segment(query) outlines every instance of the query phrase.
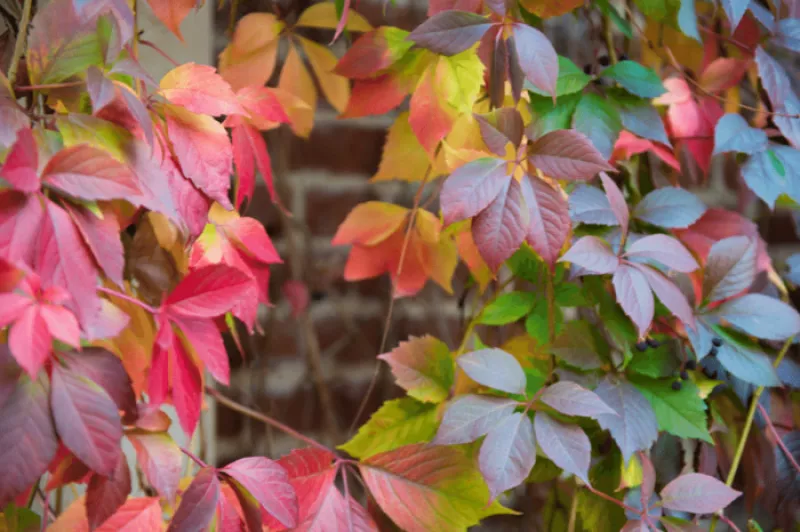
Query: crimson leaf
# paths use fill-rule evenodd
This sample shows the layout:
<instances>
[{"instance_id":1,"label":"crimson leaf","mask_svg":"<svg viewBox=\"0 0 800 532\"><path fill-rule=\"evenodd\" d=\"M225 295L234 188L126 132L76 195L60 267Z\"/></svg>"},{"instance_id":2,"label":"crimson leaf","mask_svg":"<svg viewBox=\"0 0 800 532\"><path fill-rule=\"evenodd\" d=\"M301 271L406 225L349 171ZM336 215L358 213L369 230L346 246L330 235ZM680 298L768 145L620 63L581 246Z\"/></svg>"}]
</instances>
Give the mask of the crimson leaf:
<instances>
[{"instance_id":1,"label":"crimson leaf","mask_svg":"<svg viewBox=\"0 0 800 532\"><path fill-rule=\"evenodd\" d=\"M440 201L445 224L449 224L475 216L488 207L501 191L510 178L506 170L506 161L492 158L482 158L466 164L455 170L445 182L441 192Z\"/></svg>"},{"instance_id":2,"label":"crimson leaf","mask_svg":"<svg viewBox=\"0 0 800 532\"><path fill-rule=\"evenodd\" d=\"M554 419L543 412L537 412L534 421L536 440L545 455L564 471L575 475L589 485L588 473L591 457L591 444L586 434L580 427L563 423Z\"/></svg>"},{"instance_id":3,"label":"crimson leaf","mask_svg":"<svg viewBox=\"0 0 800 532\"><path fill-rule=\"evenodd\" d=\"M471 379L485 386L509 393L520 394L525 394L526 377L523 370L516 358L503 350L495 348L489 348L468 353L458 358L457 363Z\"/></svg>"},{"instance_id":4,"label":"crimson leaf","mask_svg":"<svg viewBox=\"0 0 800 532\"><path fill-rule=\"evenodd\" d=\"M121 452L118 457L117 464L111 476L107 477L95 474L90 478L86 498L86 505L89 524L91 529L96 529L111 517L125 502L131 491L131 477L126 457Z\"/></svg>"},{"instance_id":5,"label":"crimson leaf","mask_svg":"<svg viewBox=\"0 0 800 532\"><path fill-rule=\"evenodd\" d=\"M490 498L493 499L503 492L520 484L526 479L535 463L536 455L536 445L533 426L527 414L523 413L513 413L497 424L488 434L481 446L479 454L479 468L485 479L490 491Z\"/></svg>"},{"instance_id":6,"label":"crimson leaf","mask_svg":"<svg viewBox=\"0 0 800 532\"><path fill-rule=\"evenodd\" d=\"M596 419L602 415L616 415L615 411L603 402L603 400L594 393L573 382L561 381L547 387L540 397L541 401L559 412L568 415L590 417Z\"/></svg>"},{"instance_id":7,"label":"crimson leaf","mask_svg":"<svg viewBox=\"0 0 800 532\"><path fill-rule=\"evenodd\" d=\"M741 493L727 486L719 480L713 477L698 473L690 473L678 477L666 485L660 493L663 507L673 510L701 514L713 513L724 508L741 495Z\"/></svg>"},{"instance_id":8,"label":"crimson leaf","mask_svg":"<svg viewBox=\"0 0 800 532\"><path fill-rule=\"evenodd\" d=\"M486 434L512 413L517 405L517 401L493 397L468 394L457 398L446 410L433 443L445 445L468 443L477 439Z\"/></svg>"},{"instance_id":9,"label":"crimson leaf","mask_svg":"<svg viewBox=\"0 0 800 532\"><path fill-rule=\"evenodd\" d=\"M584 134L573 129L551 131L533 142L529 147L528 156L529 162L547 175L558 179L585 180L591 179L599 172L613 169Z\"/></svg>"},{"instance_id":10,"label":"crimson leaf","mask_svg":"<svg viewBox=\"0 0 800 532\"><path fill-rule=\"evenodd\" d=\"M492 271L497 271L504 261L510 257L520 246L525 238L530 221L529 214L523 194L522 187L516 179L509 179L496 197L473 221L472 230L473 239L482 257Z\"/></svg>"},{"instance_id":11,"label":"crimson leaf","mask_svg":"<svg viewBox=\"0 0 800 532\"><path fill-rule=\"evenodd\" d=\"M207 467L200 470L182 496L181 502L176 511L167 532L193 532L206 529L214 516L220 494L220 484L216 473L213 468Z\"/></svg>"},{"instance_id":12,"label":"crimson leaf","mask_svg":"<svg viewBox=\"0 0 800 532\"><path fill-rule=\"evenodd\" d=\"M288 528L292 528L297 524L298 510L297 496L289 481L287 471L278 463L263 457L251 457L238 460L220 470L230 476L245 487L266 511Z\"/></svg>"},{"instance_id":13,"label":"crimson leaf","mask_svg":"<svg viewBox=\"0 0 800 532\"><path fill-rule=\"evenodd\" d=\"M248 292L252 290L252 279L240 270L235 268L220 264L216 264L197 269L189 273L167 297L164 303L170 311L187 317L202 318L212 318L226 313L238 299L249 296Z\"/></svg>"},{"instance_id":14,"label":"crimson leaf","mask_svg":"<svg viewBox=\"0 0 800 532\"><path fill-rule=\"evenodd\" d=\"M464 11L448 10L435 15L418 26L408 35L407 39L413 41L417 44L434 52L444 55L454 55L466 50L476 43L491 26L490 20L480 15Z\"/></svg>"}]
</instances>

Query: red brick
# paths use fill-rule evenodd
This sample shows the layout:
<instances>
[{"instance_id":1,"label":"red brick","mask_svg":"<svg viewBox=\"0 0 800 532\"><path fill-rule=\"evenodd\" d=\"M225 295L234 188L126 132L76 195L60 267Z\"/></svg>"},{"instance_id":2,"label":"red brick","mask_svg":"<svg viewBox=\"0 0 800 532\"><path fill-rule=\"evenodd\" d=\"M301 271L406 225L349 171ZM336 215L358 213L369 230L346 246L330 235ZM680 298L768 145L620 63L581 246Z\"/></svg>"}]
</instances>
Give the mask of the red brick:
<instances>
[{"instance_id":1,"label":"red brick","mask_svg":"<svg viewBox=\"0 0 800 532\"><path fill-rule=\"evenodd\" d=\"M333 173L347 173L373 176L379 165L386 134L384 130L378 129L353 127L344 122L334 124L316 124L308 140L297 137L293 138L289 147L289 169L318 169Z\"/></svg>"},{"instance_id":2,"label":"red brick","mask_svg":"<svg viewBox=\"0 0 800 532\"><path fill-rule=\"evenodd\" d=\"M364 202L377 199L375 192L370 188L336 191L328 190L322 187L315 187L307 191L306 200L306 225L314 236L334 236L339 226L354 207Z\"/></svg>"}]
</instances>

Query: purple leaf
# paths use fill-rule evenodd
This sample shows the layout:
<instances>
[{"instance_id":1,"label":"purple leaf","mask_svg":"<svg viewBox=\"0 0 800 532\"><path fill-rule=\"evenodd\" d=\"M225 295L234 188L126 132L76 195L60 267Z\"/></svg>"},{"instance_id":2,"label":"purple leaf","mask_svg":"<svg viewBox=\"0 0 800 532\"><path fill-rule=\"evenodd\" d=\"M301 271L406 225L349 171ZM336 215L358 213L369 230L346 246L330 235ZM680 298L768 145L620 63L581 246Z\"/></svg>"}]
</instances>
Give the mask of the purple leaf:
<instances>
[{"instance_id":1,"label":"purple leaf","mask_svg":"<svg viewBox=\"0 0 800 532\"><path fill-rule=\"evenodd\" d=\"M53 368L52 377L51 406L58 433L66 447L93 471L105 476L113 475L120 452L120 441L123 433L117 406L104 390L97 384L56 364Z\"/></svg>"},{"instance_id":2,"label":"purple leaf","mask_svg":"<svg viewBox=\"0 0 800 532\"><path fill-rule=\"evenodd\" d=\"M86 497L86 505L89 524L92 530L96 529L115 513L126 501L131 491L131 480L129 467L126 457L120 452L113 474L109 478L94 473L89 482Z\"/></svg>"},{"instance_id":3,"label":"purple leaf","mask_svg":"<svg viewBox=\"0 0 800 532\"><path fill-rule=\"evenodd\" d=\"M458 398L447 408L433 442L434 444L451 445L471 442L486 434L501 421L513 412L518 403L514 400L468 394Z\"/></svg>"},{"instance_id":4,"label":"purple leaf","mask_svg":"<svg viewBox=\"0 0 800 532\"><path fill-rule=\"evenodd\" d=\"M688 227L698 220L705 212L707 208L695 195L684 189L676 187L664 187L655 190L646 195L635 208L633 213L634 217L657 226L671 229Z\"/></svg>"},{"instance_id":5,"label":"purple leaf","mask_svg":"<svg viewBox=\"0 0 800 532\"><path fill-rule=\"evenodd\" d=\"M593 236L586 236L577 241L559 260L559 262L570 262L584 269L593 274L607 274L615 272L619 266L619 259L612 251L610 247L605 241Z\"/></svg>"},{"instance_id":6,"label":"purple leaf","mask_svg":"<svg viewBox=\"0 0 800 532\"><path fill-rule=\"evenodd\" d=\"M673 510L701 514L710 514L725 508L734 500L740 496L741 492L732 489L714 477L698 473L682 475L672 481L662 489L661 494L663 507Z\"/></svg>"},{"instance_id":7,"label":"purple leaf","mask_svg":"<svg viewBox=\"0 0 800 532\"><path fill-rule=\"evenodd\" d=\"M502 108L495 110L492 114L485 116L475 115L475 117L480 129L482 138L489 149L494 153L500 156L504 156L506 152L506 146L510 143L515 147L519 146L523 133L524 126L520 112L513 108Z\"/></svg>"},{"instance_id":8,"label":"purple leaf","mask_svg":"<svg viewBox=\"0 0 800 532\"><path fill-rule=\"evenodd\" d=\"M713 155L730 152L746 153L750 155L767 149L768 139L766 133L762 130L751 127L743 117L736 113L729 113L720 118L715 126Z\"/></svg>"},{"instance_id":9,"label":"purple leaf","mask_svg":"<svg viewBox=\"0 0 800 532\"><path fill-rule=\"evenodd\" d=\"M573 382L561 381L547 387L540 398L543 403L564 414L572 416L582 416L597 419L602 415L611 416L616 416L616 412L594 393Z\"/></svg>"},{"instance_id":10,"label":"purple leaf","mask_svg":"<svg viewBox=\"0 0 800 532\"><path fill-rule=\"evenodd\" d=\"M525 73L521 67L516 45L516 40L513 34L507 38L506 42L508 57L508 75L514 101L519 102L524 84L525 77Z\"/></svg>"},{"instance_id":11,"label":"purple leaf","mask_svg":"<svg viewBox=\"0 0 800 532\"><path fill-rule=\"evenodd\" d=\"M538 30L525 24L514 22L512 32L515 39L519 66L524 73L526 78L535 86L555 98L558 73L558 56L552 45L545 35Z\"/></svg>"},{"instance_id":12,"label":"purple leaf","mask_svg":"<svg viewBox=\"0 0 800 532\"><path fill-rule=\"evenodd\" d=\"M568 206L560 188L554 188L540 179L523 177L522 186L523 195L529 211L530 219L526 240L547 264L553 267L565 242L571 228Z\"/></svg>"},{"instance_id":13,"label":"purple leaf","mask_svg":"<svg viewBox=\"0 0 800 532\"><path fill-rule=\"evenodd\" d=\"M637 240L629 246L625 256L631 258L647 259L661 263L669 268L680 272L687 273L691 272L699 268L698 263L691 254L679 241L672 237L661 234L656 234L647 236Z\"/></svg>"},{"instance_id":14,"label":"purple leaf","mask_svg":"<svg viewBox=\"0 0 800 532\"><path fill-rule=\"evenodd\" d=\"M464 165L457 169L446 179L441 192L440 201L444 219L446 225L475 216L489 206L502 190L511 178L506 172L506 161L492 158L482 158Z\"/></svg>"},{"instance_id":15,"label":"purple leaf","mask_svg":"<svg viewBox=\"0 0 800 532\"><path fill-rule=\"evenodd\" d=\"M656 474L654 466L651 460L645 453L641 452L639 455L642 471L642 483L640 487L640 504L642 509L652 506L648 503L653 497L655 488Z\"/></svg>"},{"instance_id":16,"label":"purple leaf","mask_svg":"<svg viewBox=\"0 0 800 532\"><path fill-rule=\"evenodd\" d=\"M613 169L584 134L575 129L553 131L544 135L536 140L529 146L528 157L529 162L548 176L559 179L580 180L588 180L594 177L599 172Z\"/></svg>"},{"instance_id":17,"label":"purple leaf","mask_svg":"<svg viewBox=\"0 0 800 532\"><path fill-rule=\"evenodd\" d=\"M601 172L600 177L611 207L612 211L616 217L622 229L623 234L627 233L629 220L629 210L627 204L621 191L616 184L605 172Z\"/></svg>"},{"instance_id":18,"label":"purple leaf","mask_svg":"<svg viewBox=\"0 0 800 532\"><path fill-rule=\"evenodd\" d=\"M4 405L7 399L13 394L17 387L18 381L21 374L21 369L11 354L10 349L8 344L0 344L0 409Z\"/></svg>"},{"instance_id":19,"label":"purple leaf","mask_svg":"<svg viewBox=\"0 0 800 532\"><path fill-rule=\"evenodd\" d=\"M116 94L116 89L112 81L106 77L104 73L97 67L91 65L86 73L86 88L90 98L93 112L96 113L114 100Z\"/></svg>"},{"instance_id":20,"label":"purple leaf","mask_svg":"<svg viewBox=\"0 0 800 532\"><path fill-rule=\"evenodd\" d=\"M408 40L414 41L417 45L443 55L453 55L465 51L477 42L491 26L490 20L480 15L463 11L449 10L438 13L418 26L407 36Z\"/></svg>"},{"instance_id":21,"label":"purple leaf","mask_svg":"<svg viewBox=\"0 0 800 532\"><path fill-rule=\"evenodd\" d=\"M602 428L609 431L619 447L626 463L636 451L649 449L658 437L658 430L657 419L650 403L635 387L626 381L607 375L594 392L618 415L601 415L596 418Z\"/></svg>"},{"instance_id":22,"label":"purple leaf","mask_svg":"<svg viewBox=\"0 0 800 532\"><path fill-rule=\"evenodd\" d=\"M471 379L480 384L494 389L514 394L524 394L526 383L525 373L516 358L503 350L495 348L489 348L468 353L458 358L457 363Z\"/></svg>"},{"instance_id":23,"label":"purple leaf","mask_svg":"<svg viewBox=\"0 0 800 532\"><path fill-rule=\"evenodd\" d=\"M4 507L10 501L29 487L46 471L57 450L58 444L48 404L48 384L43 375L34 381L26 376L21 377L11 395L0 408L0 461L3 465L3 473L0 477L0 506Z\"/></svg>"},{"instance_id":24,"label":"purple leaf","mask_svg":"<svg viewBox=\"0 0 800 532\"><path fill-rule=\"evenodd\" d=\"M527 414L519 413L513 413L495 426L488 434L481 446L479 454L479 468L487 483L490 493L490 501L494 499L503 492L517 486L525 481L535 463L536 455L536 447L533 426Z\"/></svg>"},{"instance_id":25,"label":"purple leaf","mask_svg":"<svg viewBox=\"0 0 800 532\"><path fill-rule=\"evenodd\" d=\"M529 213L522 194L522 187L516 179L510 179L489 206L474 219L472 225L472 233L474 241L482 257L492 271L496 272L503 263L507 259L518 249L524 240L530 223Z\"/></svg>"},{"instance_id":26,"label":"purple leaf","mask_svg":"<svg viewBox=\"0 0 800 532\"><path fill-rule=\"evenodd\" d=\"M71 371L88 379L102 387L115 403L119 409L126 413L126 420L131 421L135 420L137 413L136 399L130 378L119 358L112 353L102 348L91 347L83 349L80 353L72 352L61 354Z\"/></svg>"},{"instance_id":27,"label":"purple leaf","mask_svg":"<svg viewBox=\"0 0 800 532\"><path fill-rule=\"evenodd\" d=\"M661 273L645 265L641 265L633 264L632 266L644 275L650 287L662 303L678 318L692 330L695 326L695 321L694 314L685 296L678 286Z\"/></svg>"},{"instance_id":28,"label":"purple leaf","mask_svg":"<svg viewBox=\"0 0 800 532\"><path fill-rule=\"evenodd\" d=\"M800 315L794 308L779 300L762 294L747 294L738 298L727 301L715 309L714 314L724 319L735 327L752 336L767 340L784 340L800 333Z\"/></svg>"},{"instance_id":29,"label":"purple leaf","mask_svg":"<svg viewBox=\"0 0 800 532\"><path fill-rule=\"evenodd\" d=\"M509 58L507 45L505 39L499 38L491 41L493 46L489 70L488 88L490 103L492 107L502 107L505 94L505 82L508 69ZM481 132L485 142L489 145L489 141L486 134L481 127ZM489 148L496 153L496 148Z\"/></svg>"},{"instance_id":30,"label":"purple leaf","mask_svg":"<svg viewBox=\"0 0 800 532\"><path fill-rule=\"evenodd\" d=\"M612 280L618 302L627 316L631 319L636 326L640 337L644 337L652 321L654 313L654 301L652 293L646 278L639 270L628 264L622 264L614 274Z\"/></svg>"},{"instance_id":31,"label":"purple leaf","mask_svg":"<svg viewBox=\"0 0 800 532\"><path fill-rule=\"evenodd\" d=\"M543 412L537 412L534 421L536 439L544 454L558 466L566 472L573 474L589 485L588 473L591 457L591 444L588 437L582 429L576 425L570 425L557 421Z\"/></svg>"},{"instance_id":32,"label":"purple leaf","mask_svg":"<svg viewBox=\"0 0 800 532\"><path fill-rule=\"evenodd\" d=\"M735 236L718 241L712 245L706 263L703 282L703 295L711 302L719 301L740 293L749 288L755 279L757 268L757 242L745 236Z\"/></svg>"},{"instance_id":33,"label":"purple leaf","mask_svg":"<svg viewBox=\"0 0 800 532\"><path fill-rule=\"evenodd\" d=\"M793 91L791 82L786 72L781 65L770 56L760 46L756 48L755 59L763 86L768 95L774 110L777 114L773 116L774 123L794 148L800 148L800 119L796 116L800 111L800 100Z\"/></svg>"},{"instance_id":34,"label":"purple leaf","mask_svg":"<svg viewBox=\"0 0 800 532\"><path fill-rule=\"evenodd\" d=\"M721 0L721 3L730 23L730 28L732 33L737 28L748 7L752 0Z\"/></svg>"},{"instance_id":35,"label":"purple leaf","mask_svg":"<svg viewBox=\"0 0 800 532\"><path fill-rule=\"evenodd\" d=\"M214 516L220 494L220 483L213 468L207 467L199 471L185 492L168 528L168 532L193 532L206 529Z\"/></svg>"},{"instance_id":36,"label":"purple leaf","mask_svg":"<svg viewBox=\"0 0 800 532\"><path fill-rule=\"evenodd\" d=\"M600 189L587 185L578 185L569 197L569 205L570 217L575 222L611 226L615 226L619 224L617 218L611 209L607 196Z\"/></svg>"},{"instance_id":37,"label":"purple leaf","mask_svg":"<svg viewBox=\"0 0 800 532\"><path fill-rule=\"evenodd\" d=\"M220 470L235 479L256 499L267 512L288 528L292 528L297 524L298 512L298 503L294 489L290 483L287 471L278 463L264 457L249 457L235 461Z\"/></svg>"}]
</instances>

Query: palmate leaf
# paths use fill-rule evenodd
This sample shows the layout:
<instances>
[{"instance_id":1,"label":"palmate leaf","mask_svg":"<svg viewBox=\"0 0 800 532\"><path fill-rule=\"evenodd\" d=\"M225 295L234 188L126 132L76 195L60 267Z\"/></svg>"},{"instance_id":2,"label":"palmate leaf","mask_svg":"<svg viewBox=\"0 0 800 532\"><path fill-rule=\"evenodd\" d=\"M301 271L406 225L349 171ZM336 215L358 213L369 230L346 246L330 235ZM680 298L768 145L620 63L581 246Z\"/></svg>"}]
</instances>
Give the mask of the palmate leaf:
<instances>
[{"instance_id":1,"label":"palmate leaf","mask_svg":"<svg viewBox=\"0 0 800 532\"><path fill-rule=\"evenodd\" d=\"M419 338L411 337L409 341L400 343L398 347L389 353L383 354L378 357L389 364L396 379L397 384L406 390L409 395L420 401L437 403L446 399L454 380L454 363L449 349L445 343L429 335Z\"/></svg>"},{"instance_id":2,"label":"palmate leaf","mask_svg":"<svg viewBox=\"0 0 800 532\"><path fill-rule=\"evenodd\" d=\"M401 528L407 530L426 530L459 531L478 523L481 519L491 515L513 513L495 501L487 507L489 492L475 465L468 449L453 447L427 447L421 444L415 444L377 455L359 464L362 476L372 496L383 511Z\"/></svg>"}]
</instances>

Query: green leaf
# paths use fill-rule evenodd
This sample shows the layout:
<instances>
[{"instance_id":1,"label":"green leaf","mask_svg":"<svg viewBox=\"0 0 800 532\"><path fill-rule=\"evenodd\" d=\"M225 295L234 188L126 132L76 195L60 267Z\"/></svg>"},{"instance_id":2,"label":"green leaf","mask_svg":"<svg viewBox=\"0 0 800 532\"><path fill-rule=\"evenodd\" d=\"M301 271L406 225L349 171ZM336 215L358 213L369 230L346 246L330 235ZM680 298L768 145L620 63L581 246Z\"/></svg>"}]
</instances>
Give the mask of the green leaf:
<instances>
[{"instance_id":1,"label":"green leaf","mask_svg":"<svg viewBox=\"0 0 800 532\"><path fill-rule=\"evenodd\" d=\"M419 402L411 398L402 398L385 402L381 408L373 414L369 421L361 427L356 435L350 441L337 447L358 459L365 459L374 455L414 443L421 443L431 441L435 435L437 424L436 405Z\"/></svg>"},{"instance_id":2,"label":"green leaf","mask_svg":"<svg viewBox=\"0 0 800 532\"><path fill-rule=\"evenodd\" d=\"M567 323L563 332L554 340L551 350L555 356L568 365L583 370L599 369L603 364L599 354L607 358L607 349L604 343L595 337L594 326L583 320L572 320ZM597 348L602 345L602 349Z\"/></svg>"},{"instance_id":3,"label":"green leaf","mask_svg":"<svg viewBox=\"0 0 800 532\"><path fill-rule=\"evenodd\" d=\"M656 348L650 348L642 353L636 352L627 367L628 370L652 378L660 378L670 376L678 368L680 364L678 360L672 352L673 346L668 343L665 343Z\"/></svg>"},{"instance_id":4,"label":"green leaf","mask_svg":"<svg viewBox=\"0 0 800 532\"><path fill-rule=\"evenodd\" d=\"M540 296L537 303L528 316L525 323L526 332L541 345L546 345L550 343L551 335L547 301L544 297ZM563 329L564 324L563 313L559 307L554 307L553 328L552 335L555 336L559 335Z\"/></svg>"},{"instance_id":5,"label":"green leaf","mask_svg":"<svg viewBox=\"0 0 800 532\"><path fill-rule=\"evenodd\" d=\"M526 376L526 395L531 397L543 387L547 380L547 375L538 369L533 367L523 368Z\"/></svg>"},{"instance_id":6,"label":"green leaf","mask_svg":"<svg viewBox=\"0 0 800 532\"><path fill-rule=\"evenodd\" d=\"M576 93L582 91L589 83L592 79L592 76L588 75L568 58L562 56L558 56L559 70L556 87L556 96L558 97ZM549 99L550 95L535 86L526 80L525 84L525 88L541 96L545 96Z\"/></svg>"},{"instance_id":7,"label":"green leaf","mask_svg":"<svg viewBox=\"0 0 800 532\"><path fill-rule=\"evenodd\" d=\"M555 300L556 304L562 307L577 307L587 305L587 302L581 287L574 283L561 283L555 287Z\"/></svg>"},{"instance_id":8,"label":"green leaf","mask_svg":"<svg viewBox=\"0 0 800 532\"><path fill-rule=\"evenodd\" d=\"M534 466L525 482L532 483L538 483L551 481L559 477L562 470L546 457L539 455L537 458Z\"/></svg>"},{"instance_id":9,"label":"green leaf","mask_svg":"<svg viewBox=\"0 0 800 532\"><path fill-rule=\"evenodd\" d=\"M630 380L650 402L655 412L660 429L682 438L694 438L713 443L707 427L706 403L700 398L696 385L690 381L683 381L681 389L677 391L672 389L671 381L650 379L636 376L631 376Z\"/></svg>"},{"instance_id":10,"label":"green leaf","mask_svg":"<svg viewBox=\"0 0 800 532\"><path fill-rule=\"evenodd\" d=\"M492 325L496 326L509 324L519 320L530 312L536 306L538 297L536 293L515 291L515 292L504 293L486 307L483 311L480 318L479 323L487 325Z\"/></svg>"},{"instance_id":11,"label":"green leaf","mask_svg":"<svg viewBox=\"0 0 800 532\"><path fill-rule=\"evenodd\" d=\"M0 524L6 527L0 526L0 530L8 532L37 532L41 529L40 520L40 516L30 509L24 507L20 507L13 503L9 503L0 517Z\"/></svg>"},{"instance_id":12,"label":"green leaf","mask_svg":"<svg viewBox=\"0 0 800 532\"><path fill-rule=\"evenodd\" d=\"M619 14L615 7L611 6L608 0L595 0L598 7L605 16L612 20L612 21L622 34L624 34L627 38L632 39L633 37L633 33L632 28L629 22Z\"/></svg>"},{"instance_id":13,"label":"green leaf","mask_svg":"<svg viewBox=\"0 0 800 532\"><path fill-rule=\"evenodd\" d=\"M616 141L622 128L621 118L616 108L604 98L595 94L584 94L578 104L573 117L572 124L574 128L583 133L589 138L600 153L606 158L610 158Z\"/></svg>"},{"instance_id":14,"label":"green leaf","mask_svg":"<svg viewBox=\"0 0 800 532\"><path fill-rule=\"evenodd\" d=\"M579 490L577 508L584 530L590 530L594 532L615 532L622 529L626 520L623 510L619 506L593 494L587 490ZM594 488L614 497L614 493L617 489L621 478L622 461L620 452L614 452L602 459L590 472L590 480Z\"/></svg>"},{"instance_id":15,"label":"green leaf","mask_svg":"<svg viewBox=\"0 0 800 532\"><path fill-rule=\"evenodd\" d=\"M533 118L531 125L532 130L538 137L552 131L564 129L569 129L572 122L572 118L582 94L578 93L563 96L558 99L556 104L553 103L552 98L542 96L529 92L531 107Z\"/></svg>"},{"instance_id":16,"label":"green leaf","mask_svg":"<svg viewBox=\"0 0 800 532\"><path fill-rule=\"evenodd\" d=\"M448 397L450 389L454 381L455 363L446 344L433 336L427 335L421 338L411 337L409 341L401 342L398 347L389 353L383 354L378 357L389 364L396 379L397 384L406 390L410 396L424 402L432 402L437 403L443 401Z\"/></svg>"},{"instance_id":17,"label":"green leaf","mask_svg":"<svg viewBox=\"0 0 800 532\"><path fill-rule=\"evenodd\" d=\"M635 0L635 3L645 16L649 17L657 21L661 21L668 15L668 0Z\"/></svg>"},{"instance_id":18,"label":"green leaf","mask_svg":"<svg viewBox=\"0 0 800 532\"><path fill-rule=\"evenodd\" d=\"M618 63L607 68L601 72L601 76L615 81L632 94L645 98L654 98L666 93L665 89L658 75L651 69L647 68L635 61L625 60Z\"/></svg>"},{"instance_id":19,"label":"green leaf","mask_svg":"<svg viewBox=\"0 0 800 532\"><path fill-rule=\"evenodd\" d=\"M538 255L527 245L523 245L520 249L513 254L506 262L514 276L534 284L540 284L544 282L548 273L547 266Z\"/></svg>"}]
</instances>

